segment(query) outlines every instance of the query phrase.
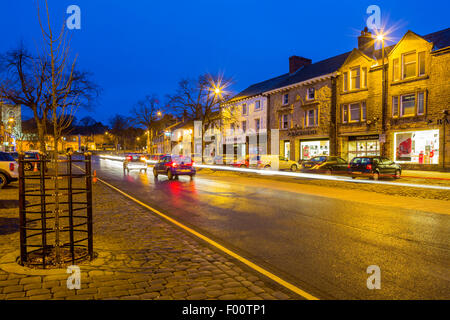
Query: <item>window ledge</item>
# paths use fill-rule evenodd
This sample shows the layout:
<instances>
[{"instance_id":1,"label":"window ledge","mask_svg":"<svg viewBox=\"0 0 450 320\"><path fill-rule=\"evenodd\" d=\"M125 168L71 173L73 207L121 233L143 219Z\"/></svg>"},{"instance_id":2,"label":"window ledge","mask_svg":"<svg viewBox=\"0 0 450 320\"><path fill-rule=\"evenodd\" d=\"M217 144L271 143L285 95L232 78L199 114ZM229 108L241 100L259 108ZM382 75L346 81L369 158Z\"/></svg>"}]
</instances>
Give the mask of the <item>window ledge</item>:
<instances>
[{"instance_id":1,"label":"window ledge","mask_svg":"<svg viewBox=\"0 0 450 320\"><path fill-rule=\"evenodd\" d=\"M306 108L318 105L320 103L317 101L307 101L306 103L301 105L302 108Z\"/></svg>"},{"instance_id":2,"label":"window ledge","mask_svg":"<svg viewBox=\"0 0 450 320\"><path fill-rule=\"evenodd\" d=\"M423 75L425 76L421 76L412 78L404 79L405 80L392 81L390 85L392 86L399 85L412 82L424 80L429 79L429 76L427 75Z\"/></svg>"},{"instance_id":3,"label":"window ledge","mask_svg":"<svg viewBox=\"0 0 450 320\"><path fill-rule=\"evenodd\" d=\"M356 122L352 122L342 123L341 121L340 125L345 126L362 126L367 125L367 121L365 120L363 121Z\"/></svg>"},{"instance_id":4,"label":"window ledge","mask_svg":"<svg viewBox=\"0 0 450 320\"><path fill-rule=\"evenodd\" d=\"M390 120L391 124L398 124L414 122L421 122L421 121L425 122L426 120L426 115L417 115L415 116L410 116L396 117L392 117Z\"/></svg>"},{"instance_id":5,"label":"window ledge","mask_svg":"<svg viewBox=\"0 0 450 320\"><path fill-rule=\"evenodd\" d=\"M358 89L347 91L345 92L343 91L339 94L344 95L355 93L361 92L368 91L368 88L361 88L363 89Z\"/></svg>"}]
</instances>

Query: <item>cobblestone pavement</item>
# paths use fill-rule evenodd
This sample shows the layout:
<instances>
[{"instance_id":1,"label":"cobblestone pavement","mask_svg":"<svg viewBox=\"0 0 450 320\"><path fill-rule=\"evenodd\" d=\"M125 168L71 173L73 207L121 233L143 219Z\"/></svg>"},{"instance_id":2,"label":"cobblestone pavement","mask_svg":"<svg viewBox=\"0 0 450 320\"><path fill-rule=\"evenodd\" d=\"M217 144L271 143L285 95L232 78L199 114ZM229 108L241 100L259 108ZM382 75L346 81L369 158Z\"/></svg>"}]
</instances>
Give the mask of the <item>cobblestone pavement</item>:
<instances>
[{"instance_id":1,"label":"cobblestone pavement","mask_svg":"<svg viewBox=\"0 0 450 320\"><path fill-rule=\"evenodd\" d=\"M299 299L300 297L209 246L155 216L150 212L98 182L94 187L94 249L99 256L92 261L80 264L81 272L81 290L69 290L66 283L68 275L63 272L59 274L37 275L23 274L25 269L17 265L16 272L6 272L0 268L0 299L231 299ZM0 258L13 252L18 252L19 245L18 218L18 191L16 183L0 191Z\"/></svg>"},{"instance_id":2,"label":"cobblestone pavement","mask_svg":"<svg viewBox=\"0 0 450 320\"><path fill-rule=\"evenodd\" d=\"M373 192L394 195L428 199L445 200L450 201L450 192L447 190L429 189L425 189L413 187L389 185L367 183L354 183L347 181L323 180L319 179L303 178L263 175L252 173L237 172L206 169L200 169L199 174L206 174L216 176L239 176L266 179L277 181L295 182L301 184L323 186L333 188L338 188ZM431 185L443 186L450 187L450 181L446 180L424 179L407 177L409 178L402 178L398 180L394 179L386 179L380 180L390 182ZM362 180L367 178L361 178L357 180Z\"/></svg>"}]
</instances>

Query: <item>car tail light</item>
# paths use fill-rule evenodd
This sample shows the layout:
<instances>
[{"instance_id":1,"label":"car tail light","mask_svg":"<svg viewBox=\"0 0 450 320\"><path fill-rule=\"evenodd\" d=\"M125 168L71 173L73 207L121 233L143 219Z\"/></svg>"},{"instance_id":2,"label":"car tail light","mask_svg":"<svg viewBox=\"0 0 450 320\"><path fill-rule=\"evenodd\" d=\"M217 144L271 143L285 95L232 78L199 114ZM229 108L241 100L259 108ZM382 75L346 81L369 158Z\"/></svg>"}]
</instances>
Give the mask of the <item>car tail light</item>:
<instances>
[{"instance_id":1,"label":"car tail light","mask_svg":"<svg viewBox=\"0 0 450 320\"><path fill-rule=\"evenodd\" d=\"M172 167L177 167L177 163L173 162L172 165Z\"/></svg>"},{"instance_id":2,"label":"car tail light","mask_svg":"<svg viewBox=\"0 0 450 320\"><path fill-rule=\"evenodd\" d=\"M131 162L132 158L131 156L127 156L126 158L129 162L130 160Z\"/></svg>"},{"instance_id":3,"label":"car tail light","mask_svg":"<svg viewBox=\"0 0 450 320\"><path fill-rule=\"evenodd\" d=\"M14 167L14 163L10 163L9 169L11 170L9 171L14 171L15 165Z\"/></svg>"},{"instance_id":4,"label":"car tail light","mask_svg":"<svg viewBox=\"0 0 450 320\"><path fill-rule=\"evenodd\" d=\"M351 168L351 164L349 162L348 166L349 170Z\"/></svg>"},{"instance_id":5,"label":"car tail light","mask_svg":"<svg viewBox=\"0 0 450 320\"><path fill-rule=\"evenodd\" d=\"M367 164L366 167L367 170L372 170L372 164Z\"/></svg>"},{"instance_id":6,"label":"car tail light","mask_svg":"<svg viewBox=\"0 0 450 320\"><path fill-rule=\"evenodd\" d=\"M36 155L36 159L39 160L40 159L39 154L38 152Z\"/></svg>"}]
</instances>

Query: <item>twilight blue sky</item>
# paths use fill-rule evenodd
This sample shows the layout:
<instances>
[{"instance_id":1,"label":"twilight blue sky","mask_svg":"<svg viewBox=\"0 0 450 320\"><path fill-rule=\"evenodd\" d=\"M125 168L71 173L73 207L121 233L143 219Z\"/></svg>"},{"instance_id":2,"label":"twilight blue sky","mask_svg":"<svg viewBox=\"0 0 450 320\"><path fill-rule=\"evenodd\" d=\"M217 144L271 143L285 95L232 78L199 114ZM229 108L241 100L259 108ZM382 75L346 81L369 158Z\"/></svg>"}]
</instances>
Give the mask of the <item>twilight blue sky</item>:
<instances>
[{"instance_id":1,"label":"twilight blue sky","mask_svg":"<svg viewBox=\"0 0 450 320\"><path fill-rule=\"evenodd\" d=\"M133 104L147 94L156 93L162 98L176 89L177 83L182 77L194 77L206 72L214 74L222 71L226 77L232 77L235 83L231 89L235 94L251 84L288 72L288 56L299 55L318 61L350 50L357 45L357 36L367 20L366 7L376 3L381 9L382 21L389 27L398 27L392 36L396 41L409 29L421 35L448 28L450 5L448 0L416 1L377 1L373 0L311 1L218 0L214 1L194 0L148 0L144 1L108 0L49 0L52 22L59 25L67 17L66 8L73 3L81 7L81 30L73 31L72 52L78 53L78 68L94 72L94 79L104 90L100 100L93 111L80 111L77 118L90 115L106 123L114 113L127 115ZM36 0L0 0L0 26L2 33L0 44L0 53L13 48L22 40L33 51L41 38L36 12Z\"/></svg>"}]
</instances>

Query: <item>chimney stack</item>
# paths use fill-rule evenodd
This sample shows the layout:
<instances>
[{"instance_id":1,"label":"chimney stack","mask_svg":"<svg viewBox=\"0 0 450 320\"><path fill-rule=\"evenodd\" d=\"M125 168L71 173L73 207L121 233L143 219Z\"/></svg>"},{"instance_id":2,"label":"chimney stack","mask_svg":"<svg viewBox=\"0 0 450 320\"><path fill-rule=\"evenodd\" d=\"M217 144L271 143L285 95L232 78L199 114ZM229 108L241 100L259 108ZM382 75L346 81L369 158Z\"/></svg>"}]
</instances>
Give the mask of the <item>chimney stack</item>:
<instances>
[{"instance_id":1,"label":"chimney stack","mask_svg":"<svg viewBox=\"0 0 450 320\"><path fill-rule=\"evenodd\" d=\"M367 27L366 26L362 32L361 30L361 34L358 38L358 49L360 50L370 57L372 57L374 53L374 51L375 41Z\"/></svg>"},{"instance_id":2,"label":"chimney stack","mask_svg":"<svg viewBox=\"0 0 450 320\"><path fill-rule=\"evenodd\" d=\"M310 65L312 61L313 60L297 56L291 56L289 59L289 73L291 74L295 72L299 69L304 66Z\"/></svg>"}]
</instances>

